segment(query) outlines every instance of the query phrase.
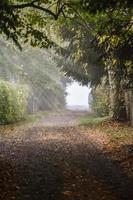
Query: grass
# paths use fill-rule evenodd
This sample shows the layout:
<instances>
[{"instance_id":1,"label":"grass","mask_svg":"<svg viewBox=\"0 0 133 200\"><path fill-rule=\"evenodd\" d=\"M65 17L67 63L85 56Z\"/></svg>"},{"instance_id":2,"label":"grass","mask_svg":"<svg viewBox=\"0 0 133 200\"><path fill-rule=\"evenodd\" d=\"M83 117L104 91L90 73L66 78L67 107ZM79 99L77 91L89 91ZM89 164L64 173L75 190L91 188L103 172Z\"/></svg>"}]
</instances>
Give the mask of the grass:
<instances>
[{"instance_id":1,"label":"grass","mask_svg":"<svg viewBox=\"0 0 133 200\"><path fill-rule=\"evenodd\" d=\"M103 131L109 136L110 140L114 143L120 144L121 143L126 144L126 143L130 144L128 143L132 144L133 142L133 128L127 125L127 124L115 122L109 122L105 124L104 123L102 127L100 127L102 131Z\"/></svg>"},{"instance_id":2,"label":"grass","mask_svg":"<svg viewBox=\"0 0 133 200\"><path fill-rule=\"evenodd\" d=\"M24 118L24 119L18 122L15 122L15 124L19 124L30 123L34 123L38 121L42 116L47 116L51 113L48 111L41 111L39 112L38 112L34 114L27 114Z\"/></svg>"},{"instance_id":3,"label":"grass","mask_svg":"<svg viewBox=\"0 0 133 200\"><path fill-rule=\"evenodd\" d=\"M106 117L96 117L93 115L87 115L89 116L85 116L81 118L80 117L79 124L80 126L84 126L90 128L97 129L105 133L110 139L110 141L116 145L119 144L133 144L133 127L131 127L126 123L119 123L115 121L112 121L108 116Z\"/></svg>"},{"instance_id":4,"label":"grass","mask_svg":"<svg viewBox=\"0 0 133 200\"><path fill-rule=\"evenodd\" d=\"M94 126L92 127L98 126L109 120L109 119L108 115L107 117L95 117L95 116L91 114L80 118L79 123L80 126L87 126L89 127L92 126L90 127Z\"/></svg>"},{"instance_id":5,"label":"grass","mask_svg":"<svg viewBox=\"0 0 133 200\"><path fill-rule=\"evenodd\" d=\"M37 115L33 114L30 114L26 116L24 120L24 121L21 122L24 123L22 122L28 123L32 123L36 122L39 118Z\"/></svg>"},{"instance_id":6,"label":"grass","mask_svg":"<svg viewBox=\"0 0 133 200\"><path fill-rule=\"evenodd\" d=\"M5 126L9 126L7 125L11 126L15 126L16 124L16 126L26 124L32 123L32 124L38 121L40 120L38 119L40 119L44 116L48 116L53 115L58 112L52 111L40 111L34 114L26 114L23 119L22 119L19 121L18 121L4 125Z\"/></svg>"}]
</instances>

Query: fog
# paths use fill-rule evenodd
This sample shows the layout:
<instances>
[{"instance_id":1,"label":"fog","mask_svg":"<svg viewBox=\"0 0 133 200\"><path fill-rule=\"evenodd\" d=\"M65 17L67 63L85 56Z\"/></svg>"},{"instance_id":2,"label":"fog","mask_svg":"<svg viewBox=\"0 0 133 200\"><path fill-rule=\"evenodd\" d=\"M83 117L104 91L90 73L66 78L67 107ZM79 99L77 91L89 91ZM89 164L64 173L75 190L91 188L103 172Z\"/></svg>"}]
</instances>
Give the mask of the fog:
<instances>
[{"instance_id":1,"label":"fog","mask_svg":"<svg viewBox=\"0 0 133 200\"><path fill-rule=\"evenodd\" d=\"M88 99L89 99L90 88L89 87L80 85L78 82L75 81L70 84L68 84L66 90L67 94L66 101L67 108L72 109L89 109Z\"/></svg>"},{"instance_id":2,"label":"fog","mask_svg":"<svg viewBox=\"0 0 133 200\"><path fill-rule=\"evenodd\" d=\"M42 49L30 49L32 48L24 49L20 52L9 44L9 43L2 38L0 38L0 44L2 47L0 50L0 61L1 59L0 68L0 96L6 93L8 95L1 98L0 105L4 105L4 107L1 107L0 113L2 113L1 117L0 122L4 124L19 121L27 115L39 113L41 111L55 111L59 112L65 108L75 110L88 110L89 108L88 102L90 90L90 88L85 86L81 86L79 82L73 81L70 84L70 79L64 76L64 72L62 73L58 67L57 69L57 62L54 58L50 51ZM10 113L10 107L12 104L12 113ZM7 87L10 90L6 90ZM5 109L7 112L6 114Z\"/></svg>"}]
</instances>

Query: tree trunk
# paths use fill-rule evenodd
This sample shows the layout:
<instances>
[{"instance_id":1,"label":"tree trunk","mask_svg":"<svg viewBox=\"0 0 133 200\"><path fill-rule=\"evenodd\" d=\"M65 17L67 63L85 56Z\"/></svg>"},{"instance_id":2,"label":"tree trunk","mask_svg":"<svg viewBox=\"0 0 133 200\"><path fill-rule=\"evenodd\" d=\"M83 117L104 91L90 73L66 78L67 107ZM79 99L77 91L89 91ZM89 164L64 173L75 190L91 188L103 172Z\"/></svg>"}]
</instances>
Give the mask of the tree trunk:
<instances>
[{"instance_id":1,"label":"tree trunk","mask_svg":"<svg viewBox=\"0 0 133 200\"><path fill-rule=\"evenodd\" d=\"M117 74L118 72L117 73L114 66L112 67L113 66L108 66L108 71L109 87L110 89L109 93L110 103L110 116L114 119L119 121L123 121L127 120L126 108L125 105L124 92L122 90L121 85L121 81L119 77L119 74Z\"/></svg>"},{"instance_id":2,"label":"tree trunk","mask_svg":"<svg viewBox=\"0 0 133 200\"><path fill-rule=\"evenodd\" d=\"M133 91L131 89L130 94L130 117L131 125L133 128L133 103L132 105L133 101Z\"/></svg>"}]
</instances>

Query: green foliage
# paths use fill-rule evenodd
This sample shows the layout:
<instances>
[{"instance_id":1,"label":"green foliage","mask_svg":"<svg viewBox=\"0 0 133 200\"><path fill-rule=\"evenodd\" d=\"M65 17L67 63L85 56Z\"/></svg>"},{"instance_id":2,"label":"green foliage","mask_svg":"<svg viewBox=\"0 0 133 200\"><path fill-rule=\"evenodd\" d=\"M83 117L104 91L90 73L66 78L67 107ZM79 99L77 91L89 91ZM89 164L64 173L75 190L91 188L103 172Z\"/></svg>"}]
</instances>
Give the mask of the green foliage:
<instances>
[{"instance_id":1,"label":"green foliage","mask_svg":"<svg viewBox=\"0 0 133 200\"><path fill-rule=\"evenodd\" d=\"M24 118L26 111L26 106L27 92L27 88L21 85L14 85L6 81L1 80L0 83L0 123L4 123L5 124L15 122L20 120L23 118Z\"/></svg>"},{"instance_id":2,"label":"green foliage","mask_svg":"<svg viewBox=\"0 0 133 200\"><path fill-rule=\"evenodd\" d=\"M100 11L104 11L108 9L108 10L111 9L118 9L127 8L131 8L133 5L132 1L128 0L124 1L126 0L109 0L107 1L103 0L97 1L99 0L81 0L81 2L84 8L88 10L92 13L97 13L98 11L102 12Z\"/></svg>"},{"instance_id":3,"label":"green foliage","mask_svg":"<svg viewBox=\"0 0 133 200\"><path fill-rule=\"evenodd\" d=\"M57 109L65 106L65 85L67 80L66 79L56 66L56 64L52 59L52 54L47 50L32 48L24 49L22 53L13 47L15 46L13 46L1 39L0 41L0 45L3 47L0 51L0 78L9 81L19 82L21 84L26 84L30 87L29 92L30 94L28 100L28 107L31 111L32 113L32 106L34 99L37 100L37 110Z\"/></svg>"},{"instance_id":4,"label":"green foliage","mask_svg":"<svg viewBox=\"0 0 133 200\"><path fill-rule=\"evenodd\" d=\"M52 41L57 36L51 37L51 29L48 30L49 25L56 21L56 27L62 28L65 24L66 28L64 32L63 32L55 30L55 35L57 35L61 32L62 40L68 39L69 44L66 48L67 52L59 64L66 74L83 83L84 84L97 85L101 83L102 77L106 76L107 80L109 76L108 66L111 65L112 70L115 74L118 81L116 81L121 89L133 87L133 83L132 79L133 75L133 53L133 19L132 15L133 11L133 1L129 0L108 0L107 2L104 0L99 1L97 0L72 0L68 1L62 0L57 1L55 0L9 0L2 0L0 4L0 31L5 34L8 38L12 38L15 43L21 48L20 44L22 41L33 46L46 47L53 45L55 46L56 40ZM64 33L68 36L64 38ZM97 103L97 107L102 106ZM111 88L110 84L108 80L109 87ZM65 62L63 61L65 56ZM118 117L119 119L119 112Z\"/></svg>"},{"instance_id":5,"label":"green foliage","mask_svg":"<svg viewBox=\"0 0 133 200\"><path fill-rule=\"evenodd\" d=\"M48 48L52 44L47 35L47 31L45 28L46 24L49 20L49 19L53 20L57 20L60 15L61 14L64 7L65 2L64 1L48 0L2 0L2 2L0 2L0 32L6 34L7 38L11 38L20 49L22 49L21 46L22 42L27 43L35 47L35 46L44 47Z\"/></svg>"},{"instance_id":6,"label":"green foliage","mask_svg":"<svg viewBox=\"0 0 133 200\"><path fill-rule=\"evenodd\" d=\"M59 48L59 54L61 54L61 56L57 58L58 67L65 71L66 75L72 77L72 78L77 80L83 84L88 86L88 82L91 86L96 85L98 85L101 81L101 79L104 75L104 66L103 62L99 58L102 53L98 46L95 50L92 46L91 42L94 38L93 34L88 30L84 29L82 26L75 22L74 22L70 24L74 27L65 27L67 26L60 27L60 31L62 35L61 35L63 39L69 41L68 45L63 50ZM65 56L65 61L64 59Z\"/></svg>"},{"instance_id":7,"label":"green foliage","mask_svg":"<svg viewBox=\"0 0 133 200\"><path fill-rule=\"evenodd\" d=\"M101 117L108 116L109 114L109 100L108 93L106 89L101 87L98 87L94 90L92 90L92 96L93 100L92 101L92 109L97 117Z\"/></svg>"}]
</instances>

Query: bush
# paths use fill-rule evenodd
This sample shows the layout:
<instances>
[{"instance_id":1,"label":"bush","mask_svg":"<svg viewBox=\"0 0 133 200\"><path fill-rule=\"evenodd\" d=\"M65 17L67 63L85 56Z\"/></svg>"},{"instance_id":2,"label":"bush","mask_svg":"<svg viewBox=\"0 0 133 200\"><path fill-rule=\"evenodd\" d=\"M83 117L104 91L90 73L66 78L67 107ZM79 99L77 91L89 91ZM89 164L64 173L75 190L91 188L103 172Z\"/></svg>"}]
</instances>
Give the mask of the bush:
<instances>
[{"instance_id":1,"label":"bush","mask_svg":"<svg viewBox=\"0 0 133 200\"><path fill-rule=\"evenodd\" d=\"M98 88L92 90L92 100L93 98L91 105L92 109L94 112L94 113L97 117L101 117L108 116L109 114L109 102L108 91L104 88L100 87L96 87Z\"/></svg>"},{"instance_id":2,"label":"bush","mask_svg":"<svg viewBox=\"0 0 133 200\"><path fill-rule=\"evenodd\" d=\"M27 88L24 86L17 84L13 84L6 81L1 80L0 83L0 123L5 124L12 123L20 120L24 118L26 113L27 101L27 94L28 96Z\"/></svg>"}]
</instances>

